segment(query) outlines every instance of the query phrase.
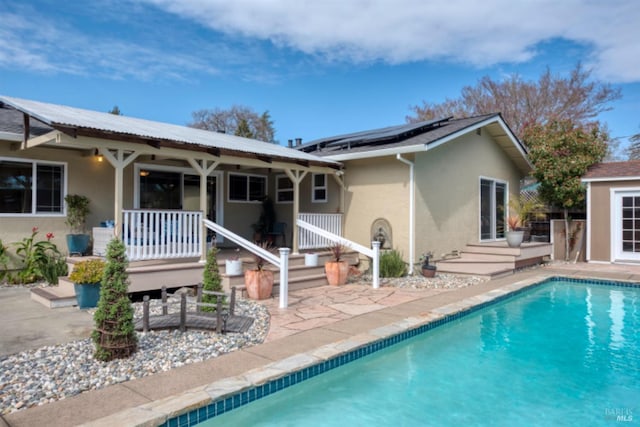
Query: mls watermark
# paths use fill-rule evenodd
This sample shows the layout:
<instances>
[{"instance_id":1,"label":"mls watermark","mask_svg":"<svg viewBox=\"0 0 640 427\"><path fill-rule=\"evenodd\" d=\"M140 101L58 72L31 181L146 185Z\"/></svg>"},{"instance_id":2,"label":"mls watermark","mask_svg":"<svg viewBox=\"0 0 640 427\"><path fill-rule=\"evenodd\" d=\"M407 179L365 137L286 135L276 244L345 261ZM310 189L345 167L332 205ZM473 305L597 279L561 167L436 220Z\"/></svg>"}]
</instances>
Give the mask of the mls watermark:
<instances>
[{"instance_id":1,"label":"mls watermark","mask_svg":"<svg viewBox=\"0 0 640 427\"><path fill-rule=\"evenodd\" d=\"M633 410L630 408L605 408L605 419L610 421L623 422L633 422Z\"/></svg>"}]
</instances>

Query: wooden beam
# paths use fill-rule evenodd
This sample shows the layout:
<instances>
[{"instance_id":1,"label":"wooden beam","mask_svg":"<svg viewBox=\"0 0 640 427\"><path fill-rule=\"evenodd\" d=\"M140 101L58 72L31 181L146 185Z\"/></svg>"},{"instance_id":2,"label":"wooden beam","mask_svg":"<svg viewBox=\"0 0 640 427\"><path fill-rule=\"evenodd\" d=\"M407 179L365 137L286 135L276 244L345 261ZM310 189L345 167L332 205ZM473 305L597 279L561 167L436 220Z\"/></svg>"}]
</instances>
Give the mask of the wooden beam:
<instances>
[{"instance_id":1,"label":"wooden beam","mask_svg":"<svg viewBox=\"0 0 640 427\"><path fill-rule=\"evenodd\" d=\"M206 151L207 153L217 157L220 157L221 153L221 151L219 148L215 147L209 147L211 148L207 148Z\"/></svg>"},{"instance_id":2,"label":"wooden beam","mask_svg":"<svg viewBox=\"0 0 640 427\"><path fill-rule=\"evenodd\" d=\"M147 145L148 145L156 149L160 149L161 145L160 141L149 140L148 142L147 140Z\"/></svg>"},{"instance_id":3,"label":"wooden beam","mask_svg":"<svg viewBox=\"0 0 640 427\"><path fill-rule=\"evenodd\" d=\"M256 153L255 156L257 159L270 164L273 162L272 158L267 156Z\"/></svg>"}]
</instances>

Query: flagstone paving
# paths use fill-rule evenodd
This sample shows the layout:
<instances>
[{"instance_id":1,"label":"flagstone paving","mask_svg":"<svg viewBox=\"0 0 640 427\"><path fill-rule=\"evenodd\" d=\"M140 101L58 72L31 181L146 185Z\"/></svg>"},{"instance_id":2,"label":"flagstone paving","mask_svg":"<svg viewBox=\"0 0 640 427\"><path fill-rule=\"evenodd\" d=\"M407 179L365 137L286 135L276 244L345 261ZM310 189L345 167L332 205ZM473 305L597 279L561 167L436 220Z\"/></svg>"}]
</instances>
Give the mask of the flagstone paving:
<instances>
[{"instance_id":1,"label":"flagstone paving","mask_svg":"<svg viewBox=\"0 0 640 427\"><path fill-rule=\"evenodd\" d=\"M278 308L279 301L276 297L260 302L267 307L271 315L270 329L265 342L270 342L299 332L313 329L356 316L413 301L428 296L451 291L453 289L423 289L419 290L389 287L374 289L370 285L356 284L349 284L339 287L326 286L289 292L289 305L287 309Z\"/></svg>"}]
</instances>

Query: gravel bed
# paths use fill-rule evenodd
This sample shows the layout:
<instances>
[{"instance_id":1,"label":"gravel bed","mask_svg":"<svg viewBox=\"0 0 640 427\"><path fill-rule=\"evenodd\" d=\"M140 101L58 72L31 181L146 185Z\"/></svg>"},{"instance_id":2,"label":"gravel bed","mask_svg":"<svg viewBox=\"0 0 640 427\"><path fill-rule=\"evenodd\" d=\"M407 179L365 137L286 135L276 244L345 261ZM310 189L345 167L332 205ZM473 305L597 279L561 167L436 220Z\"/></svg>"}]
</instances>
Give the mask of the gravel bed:
<instances>
[{"instance_id":1,"label":"gravel bed","mask_svg":"<svg viewBox=\"0 0 640 427\"><path fill-rule=\"evenodd\" d=\"M255 321L249 330L243 334L231 333L224 335L203 331L154 331L147 333L138 333L138 350L131 358L102 363L93 359L94 346L90 339L81 340L19 353L0 358L0 414L6 414L19 410L48 403L91 390L142 377L192 363L204 361L235 350L263 342L268 332L270 316L265 306L248 300L236 300L236 314L253 317ZM425 278L420 275L397 278L381 278L381 285L413 289L454 289L478 284L488 279L471 276L458 276L438 273L435 278ZM351 277L349 282L371 287L371 276ZM158 300L151 300L151 314L158 314L161 310ZM142 316L142 304L137 302L134 306L136 319ZM179 311L177 303L169 311ZM179 301L178 296L172 296L170 300ZM37 284L23 287L43 286ZM15 287L16 285L1 286L0 287Z\"/></svg>"},{"instance_id":2,"label":"gravel bed","mask_svg":"<svg viewBox=\"0 0 640 427\"><path fill-rule=\"evenodd\" d=\"M0 414L7 414L18 410L48 403L83 392L142 377L192 363L204 361L235 350L263 342L268 332L270 317L267 308L257 303L246 300L237 300L236 305L236 314L253 317L255 321L247 332L219 335L213 332L201 331L155 331L147 333L138 333L138 350L131 358L105 362L96 361L93 357L94 345L90 339L81 340L19 353L0 358ZM142 311L141 304L134 304L137 316L141 316ZM160 306L152 304L151 311L159 314Z\"/></svg>"},{"instance_id":3,"label":"gravel bed","mask_svg":"<svg viewBox=\"0 0 640 427\"><path fill-rule=\"evenodd\" d=\"M475 285L489 280L488 278L473 276L463 276L448 274L443 274L437 273L435 277L431 278L427 278L418 274L412 276L408 276L400 278L380 278L380 286L386 286L413 289L453 289L462 288ZM364 276L350 278L351 283L371 286L371 276L363 275Z\"/></svg>"}]
</instances>

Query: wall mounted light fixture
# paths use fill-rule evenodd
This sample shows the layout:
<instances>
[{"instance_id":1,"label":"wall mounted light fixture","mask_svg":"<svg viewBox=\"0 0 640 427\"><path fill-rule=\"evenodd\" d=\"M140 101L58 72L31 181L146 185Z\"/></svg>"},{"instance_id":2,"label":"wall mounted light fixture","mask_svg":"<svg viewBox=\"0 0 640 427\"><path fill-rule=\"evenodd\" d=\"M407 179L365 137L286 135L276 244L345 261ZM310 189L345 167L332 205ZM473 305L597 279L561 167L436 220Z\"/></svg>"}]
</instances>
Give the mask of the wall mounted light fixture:
<instances>
[{"instance_id":1,"label":"wall mounted light fixture","mask_svg":"<svg viewBox=\"0 0 640 427\"><path fill-rule=\"evenodd\" d=\"M103 155L99 153L98 149L96 148L94 152L94 156L95 156L97 161L99 162L103 162Z\"/></svg>"}]
</instances>

